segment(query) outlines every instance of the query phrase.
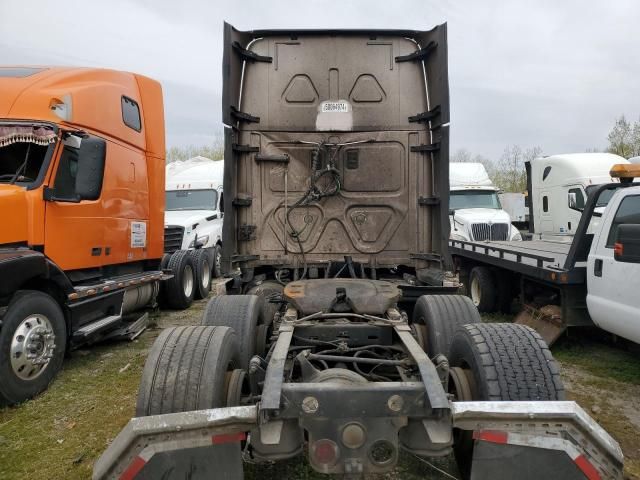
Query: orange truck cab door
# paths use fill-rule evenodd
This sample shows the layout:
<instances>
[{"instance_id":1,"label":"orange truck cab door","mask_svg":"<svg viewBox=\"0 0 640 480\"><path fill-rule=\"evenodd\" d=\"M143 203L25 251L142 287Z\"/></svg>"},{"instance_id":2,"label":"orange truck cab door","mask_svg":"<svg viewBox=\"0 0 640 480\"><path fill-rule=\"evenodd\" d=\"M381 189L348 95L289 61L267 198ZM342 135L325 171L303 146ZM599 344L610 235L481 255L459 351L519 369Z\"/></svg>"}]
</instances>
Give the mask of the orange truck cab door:
<instances>
[{"instance_id":1,"label":"orange truck cab door","mask_svg":"<svg viewBox=\"0 0 640 480\"><path fill-rule=\"evenodd\" d=\"M105 230L103 208L101 197L107 147L104 139L83 133L63 132L63 142L58 159L53 171L53 180L43 193L46 204L45 227L45 254L61 268L65 271L100 267L104 264L105 250L104 240Z\"/></svg>"}]
</instances>

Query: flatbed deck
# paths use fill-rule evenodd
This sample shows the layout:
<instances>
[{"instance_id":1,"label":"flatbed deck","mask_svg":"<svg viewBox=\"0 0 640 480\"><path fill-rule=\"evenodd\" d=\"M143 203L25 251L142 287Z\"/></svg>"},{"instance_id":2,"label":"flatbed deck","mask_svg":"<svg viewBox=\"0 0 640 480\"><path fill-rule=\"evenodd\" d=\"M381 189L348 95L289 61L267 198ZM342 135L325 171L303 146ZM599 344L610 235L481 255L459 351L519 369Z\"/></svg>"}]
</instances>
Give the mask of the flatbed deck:
<instances>
[{"instance_id":1,"label":"flatbed deck","mask_svg":"<svg viewBox=\"0 0 640 480\"><path fill-rule=\"evenodd\" d=\"M455 240L449 240L450 254L468 258L527 275L548 282L558 284L581 284L585 282L586 276L586 266L584 262L577 262L573 268L565 269L565 264L573 243L549 240L511 241L479 241L471 242Z\"/></svg>"}]
</instances>

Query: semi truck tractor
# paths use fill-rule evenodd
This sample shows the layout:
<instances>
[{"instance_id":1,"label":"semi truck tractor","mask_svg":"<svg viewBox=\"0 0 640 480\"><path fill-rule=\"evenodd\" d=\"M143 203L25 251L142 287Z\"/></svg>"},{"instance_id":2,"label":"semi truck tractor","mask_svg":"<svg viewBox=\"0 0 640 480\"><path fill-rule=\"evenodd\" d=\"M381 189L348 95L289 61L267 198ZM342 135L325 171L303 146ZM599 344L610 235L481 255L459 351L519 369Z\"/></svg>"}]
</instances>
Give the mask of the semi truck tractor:
<instances>
[{"instance_id":1,"label":"semi truck tractor","mask_svg":"<svg viewBox=\"0 0 640 480\"><path fill-rule=\"evenodd\" d=\"M135 415L94 466L94 478L243 478L243 459L252 463L280 461L305 453L311 466L318 472L352 478L388 472L396 465L401 449L422 457L440 457L454 452L462 478L622 478L622 456L618 444L575 403L566 401L557 365L542 338L528 327L510 324L481 324L478 312L469 299L455 294L458 287L450 273L448 152L449 118L446 24L430 30L271 30L239 31L225 23L223 62L223 118L225 129L223 268L229 277L229 295L211 298L199 325L165 329L151 349L142 376Z\"/></svg>"},{"instance_id":2,"label":"semi truck tractor","mask_svg":"<svg viewBox=\"0 0 640 480\"><path fill-rule=\"evenodd\" d=\"M465 240L507 240L520 241L522 237L518 229L513 225L510 216L502 207L499 196L499 189L493 185L483 164L479 163L454 162L450 164L449 180L450 188L449 214L450 218L450 234L452 239Z\"/></svg>"},{"instance_id":3,"label":"semi truck tractor","mask_svg":"<svg viewBox=\"0 0 640 480\"><path fill-rule=\"evenodd\" d=\"M217 277L221 276L222 217L223 179L224 162L199 156L186 160L169 163L166 168L165 240L165 252L171 254L178 250L203 250L208 270L203 269L202 274ZM202 281L206 283L205 277Z\"/></svg>"},{"instance_id":4,"label":"semi truck tractor","mask_svg":"<svg viewBox=\"0 0 640 480\"><path fill-rule=\"evenodd\" d=\"M133 338L146 326L146 316L134 313L156 303L161 280L169 306L185 309L194 296L196 264L191 254L183 251L164 257L163 238L165 147L162 90L157 82L141 75L101 69L4 67L0 69L0 274L0 405L22 402L45 389L60 369L66 352L81 345L113 337Z\"/></svg>"},{"instance_id":5,"label":"semi truck tractor","mask_svg":"<svg viewBox=\"0 0 640 480\"><path fill-rule=\"evenodd\" d=\"M528 186L527 205L531 232L534 239L544 238L549 240L571 242L576 232L589 193L600 185L618 182L618 178L611 177L610 171L614 164L630 164L629 161L617 155L608 153L575 153L539 157L525 163ZM614 190L608 190L599 200L595 213L602 213ZM592 228L597 225L597 221L592 224Z\"/></svg>"}]
</instances>

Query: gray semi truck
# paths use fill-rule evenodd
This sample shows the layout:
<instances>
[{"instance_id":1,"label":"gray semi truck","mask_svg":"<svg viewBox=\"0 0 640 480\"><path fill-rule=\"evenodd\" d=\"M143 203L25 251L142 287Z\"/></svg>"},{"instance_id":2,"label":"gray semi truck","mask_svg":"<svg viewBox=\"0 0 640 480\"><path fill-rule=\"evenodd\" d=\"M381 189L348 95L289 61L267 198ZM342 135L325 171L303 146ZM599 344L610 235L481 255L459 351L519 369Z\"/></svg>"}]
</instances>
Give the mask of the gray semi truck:
<instances>
[{"instance_id":1,"label":"gray semi truck","mask_svg":"<svg viewBox=\"0 0 640 480\"><path fill-rule=\"evenodd\" d=\"M425 458L454 454L462 478L622 478L623 459L619 445L574 402L566 401L557 365L542 338L528 327L511 324L482 324L477 310L468 298L457 295L448 246L448 171L449 107L446 24L427 31L374 30L240 31L225 23L223 66L223 118L226 136L224 192L223 262L229 294L209 301L200 325L165 329L151 349L142 377L135 416L95 464L94 478L243 478L243 462L274 462L304 454L317 472L355 477L392 470L402 449Z\"/></svg>"}]
</instances>

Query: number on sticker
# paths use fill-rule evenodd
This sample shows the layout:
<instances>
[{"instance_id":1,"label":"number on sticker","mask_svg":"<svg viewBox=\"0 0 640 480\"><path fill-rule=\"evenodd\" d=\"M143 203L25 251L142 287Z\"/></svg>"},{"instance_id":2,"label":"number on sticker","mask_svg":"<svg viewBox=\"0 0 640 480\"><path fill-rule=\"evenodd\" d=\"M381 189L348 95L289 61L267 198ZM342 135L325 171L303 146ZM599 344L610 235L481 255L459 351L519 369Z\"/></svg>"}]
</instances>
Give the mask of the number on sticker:
<instances>
[{"instance_id":1,"label":"number on sticker","mask_svg":"<svg viewBox=\"0 0 640 480\"><path fill-rule=\"evenodd\" d=\"M344 112L348 112L348 106L346 102L327 102L329 103L324 103L322 106L322 112L338 112L342 113Z\"/></svg>"}]
</instances>

